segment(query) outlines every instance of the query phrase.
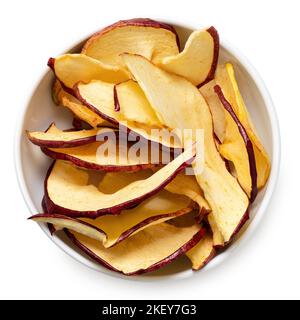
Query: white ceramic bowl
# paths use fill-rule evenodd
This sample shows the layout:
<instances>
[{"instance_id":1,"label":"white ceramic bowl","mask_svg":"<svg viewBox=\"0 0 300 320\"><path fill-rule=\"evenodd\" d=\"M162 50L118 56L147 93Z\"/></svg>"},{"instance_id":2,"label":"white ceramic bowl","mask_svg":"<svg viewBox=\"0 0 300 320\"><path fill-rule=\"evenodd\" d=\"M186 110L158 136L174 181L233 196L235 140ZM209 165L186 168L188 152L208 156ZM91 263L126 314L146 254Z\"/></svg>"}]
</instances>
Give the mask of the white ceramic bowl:
<instances>
[{"instance_id":1,"label":"white ceramic bowl","mask_svg":"<svg viewBox=\"0 0 300 320\"><path fill-rule=\"evenodd\" d=\"M255 231L271 199L278 176L280 156L280 140L278 122L271 98L262 80L252 65L241 53L230 44L222 39L222 30L219 30L221 37L220 62L232 61L234 65L239 85L243 96L249 109L250 114L265 147L271 159L272 165L271 174L267 185L260 193L252 206L250 222L245 227L243 231L231 246L217 257L203 269L200 273L205 272L220 265L224 259L229 258L232 251L242 246L242 242L246 241ZM47 69L36 84L28 100L22 107L16 131L15 144L15 162L19 185L26 203L31 213L35 214L41 211L41 201L43 194L43 185L46 172L51 160L42 154L37 147L28 142L23 130L43 130L54 120L61 128L70 126L71 117L68 111L63 108L55 106L51 97L51 87L53 80L53 73ZM51 237L46 226L41 224L43 230L56 245L78 261L93 269L120 277L124 276L112 272L97 264L80 252L65 237L56 235ZM135 278L146 280L168 278L182 278L196 276L199 272L193 272L184 257L173 264L153 273ZM199 26L191 26L179 24L172 21L164 21L173 25L179 33L180 38L183 44L193 29L199 28ZM82 41L78 41L71 50L75 50L81 45ZM25 220L26 216L20 218Z\"/></svg>"}]
</instances>

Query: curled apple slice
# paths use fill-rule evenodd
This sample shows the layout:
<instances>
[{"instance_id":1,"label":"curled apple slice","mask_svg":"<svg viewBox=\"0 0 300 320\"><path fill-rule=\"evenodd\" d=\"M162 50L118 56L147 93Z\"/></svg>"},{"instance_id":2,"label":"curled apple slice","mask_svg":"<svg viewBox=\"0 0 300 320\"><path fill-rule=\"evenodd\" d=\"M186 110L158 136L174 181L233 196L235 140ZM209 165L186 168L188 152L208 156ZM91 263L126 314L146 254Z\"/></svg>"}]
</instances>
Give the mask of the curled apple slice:
<instances>
[{"instance_id":1,"label":"curled apple slice","mask_svg":"<svg viewBox=\"0 0 300 320\"><path fill-rule=\"evenodd\" d=\"M206 102L197 88L188 81L181 77L162 70L143 57L136 55L124 54L123 58L130 71L138 82L156 113L160 121L168 127L172 129L192 129L190 140L194 140L197 135L192 133L198 129L202 129L205 137L203 144L204 162L201 172L198 172L199 167L196 160L193 165L196 178L211 208L218 227L224 237L225 242L230 241L243 219L249 205L249 200L237 181L228 171L223 160L216 148L214 139L211 114Z\"/></svg>"},{"instance_id":2,"label":"curled apple slice","mask_svg":"<svg viewBox=\"0 0 300 320\"><path fill-rule=\"evenodd\" d=\"M254 150L252 143L244 127L239 120L232 107L224 96L220 86L216 85L214 89L225 109L226 129L226 133L224 141L219 147L219 151L224 158L231 161L234 165L238 180L248 196L251 202L253 202L258 192L257 183L257 174Z\"/></svg>"},{"instance_id":3,"label":"curled apple slice","mask_svg":"<svg viewBox=\"0 0 300 320\"><path fill-rule=\"evenodd\" d=\"M72 91L73 86L80 81L88 83L92 80L102 80L111 83L118 83L129 79L129 75L125 72L116 67L110 65L106 65L98 60L94 59L83 54L65 54L56 58L50 58L48 62L48 66L52 68L57 79L62 83L64 87Z\"/></svg>"},{"instance_id":4,"label":"curled apple slice","mask_svg":"<svg viewBox=\"0 0 300 320\"><path fill-rule=\"evenodd\" d=\"M209 213L207 217L207 220L209 224L212 233L213 239L213 245L215 249L219 249L224 247L224 238L218 227L218 226L216 223L213 213Z\"/></svg>"},{"instance_id":5,"label":"curled apple slice","mask_svg":"<svg viewBox=\"0 0 300 320\"><path fill-rule=\"evenodd\" d=\"M94 142L76 147L60 148L42 148L42 151L48 156L56 160L63 160L68 161L79 167L86 169L110 172L128 171L132 172L156 167L161 165L162 156L158 153L156 162L151 162L151 150L150 145L146 146L147 150L146 152L140 152L139 157L131 157L131 148L135 146L130 142L124 143L122 139L117 139L115 132L111 138L110 134L102 135L108 137L108 140L98 138L99 141Z\"/></svg>"},{"instance_id":6,"label":"curled apple slice","mask_svg":"<svg viewBox=\"0 0 300 320\"><path fill-rule=\"evenodd\" d=\"M128 81L115 85L114 92L114 109L117 110L123 118L130 121L134 121L152 126L161 127L161 124L158 119L154 111L145 96L144 93L139 86L136 81L128 80Z\"/></svg>"},{"instance_id":7,"label":"curled apple slice","mask_svg":"<svg viewBox=\"0 0 300 320\"><path fill-rule=\"evenodd\" d=\"M213 243L213 238L210 232L206 232L205 236L200 240L198 244L196 244L193 248L186 252L187 257L189 258L192 263L192 266L193 270L199 270L201 269L206 265L215 257L216 253Z\"/></svg>"},{"instance_id":8,"label":"curled apple slice","mask_svg":"<svg viewBox=\"0 0 300 320\"><path fill-rule=\"evenodd\" d=\"M73 242L79 248L90 257L100 264L111 270L128 275L136 275L157 270L170 263L182 255L196 245L205 234L205 229L198 225L194 225L186 228L179 228L165 223L161 223L147 228L130 237L111 248L106 249L97 241L81 234L67 230L66 234Z\"/></svg>"},{"instance_id":9,"label":"curled apple slice","mask_svg":"<svg viewBox=\"0 0 300 320\"><path fill-rule=\"evenodd\" d=\"M186 175L181 173L176 176L175 179L165 186L165 190L169 191L169 192L177 194L184 195L188 197L199 205L200 211L200 215L204 216L208 214L211 210L209 206L209 205L205 199L202 191L194 176Z\"/></svg>"},{"instance_id":10,"label":"curled apple slice","mask_svg":"<svg viewBox=\"0 0 300 320\"><path fill-rule=\"evenodd\" d=\"M174 180L169 183L164 189L172 193L184 195L188 197L197 203L200 209L198 216L198 219L202 220L203 218L207 216L207 220L212 232L213 236L213 244L215 248L220 248L224 246L224 239L221 233L216 224L214 217L208 204L204 197L203 192L194 176L189 176L181 173L176 176Z\"/></svg>"},{"instance_id":11,"label":"curled apple slice","mask_svg":"<svg viewBox=\"0 0 300 320\"><path fill-rule=\"evenodd\" d=\"M29 218L29 219L39 223L47 223L55 226L52 233L54 233L65 228L72 230L85 235L101 242L105 241L107 237L106 233L102 230L84 221L66 216L58 214L52 214L44 213L42 214L37 214Z\"/></svg>"},{"instance_id":12,"label":"curled apple slice","mask_svg":"<svg viewBox=\"0 0 300 320\"><path fill-rule=\"evenodd\" d=\"M125 82L120 85L114 90L114 85L112 84L101 81L92 81L87 84L79 83L74 88L74 92L79 100L102 118L116 125L120 125L129 129L135 133L148 140L156 142L170 148L180 148L181 144L176 135L171 135L167 129L161 130L164 128L153 112L152 108L149 107L149 103L139 86L130 81ZM117 99L119 106L119 111L116 111L115 104ZM150 122L153 126L149 125Z\"/></svg>"},{"instance_id":13,"label":"curled apple slice","mask_svg":"<svg viewBox=\"0 0 300 320\"><path fill-rule=\"evenodd\" d=\"M124 52L135 53L140 54L154 61L155 63L167 56L178 54L178 47L179 41L175 30L172 26L149 19L139 18L138 19L124 20L113 24L94 34L85 44L81 52L86 55L99 60L109 65L115 66L126 69L122 60L119 55Z\"/></svg>"},{"instance_id":14,"label":"curled apple slice","mask_svg":"<svg viewBox=\"0 0 300 320\"><path fill-rule=\"evenodd\" d=\"M49 223L55 225L55 231L60 230L65 228L82 234L101 242L106 249L122 241L140 231L152 225L161 223L188 213L192 211L192 207L189 199L185 197L175 197L163 189L155 196L143 202L135 208L122 211L119 216L109 215L103 216L93 220L86 218L75 219L64 215L56 214L38 214L29 218L37 222Z\"/></svg>"},{"instance_id":15,"label":"curled apple slice","mask_svg":"<svg viewBox=\"0 0 300 320\"><path fill-rule=\"evenodd\" d=\"M255 131L254 127L252 123L245 103L240 92L235 76L234 70L232 64L226 62L226 65L218 67L216 74L216 81L221 87L225 97L231 105L234 112L238 118L240 122L245 129L250 140L253 146L257 171L257 185L258 189L262 188L266 183L268 179L270 172L270 161L267 153L258 136Z\"/></svg>"},{"instance_id":16,"label":"curled apple slice","mask_svg":"<svg viewBox=\"0 0 300 320\"><path fill-rule=\"evenodd\" d=\"M55 123L52 123L49 127L45 132L41 131L32 132L26 131L27 137L32 143L37 145L41 147L52 148L67 148L85 145L96 141L102 137L100 136L105 136L113 131L113 129L104 127L100 128L96 128L88 130L84 130L64 131L56 127Z\"/></svg>"},{"instance_id":17,"label":"curled apple slice","mask_svg":"<svg viewBox=\"0 0 300 320\"><path fill-rule=\"evenodd\" d=\"M226 131L226 124L225 113L224 108L214 90L214 88L216 84L215 80L213 80L204 85L199 89L210 109L212 116L214 133L216 134L218 145L219 146L224 140L225 135Z\"/></svg>"},{"instance_id":18,"label":"curled apple slice","mask_svg":"<svg viewBox=\"0 0 300 320\"><path fill-rule=\"evenodd\" d=\"M214 76L218 61L219 49L219 38L217 30L213 27L210 28L193 32L186 42L184 50L178 54L173 56L168 56L163 59L160 66L167 71L184 77L195 85L200 86L214 78Z\"/></svg>"},{"instance_id":19,"label":"curled apple slice","mask_svg":"<svg viewBox=\"0 0 300 320\"><path fill-rule=\"evenodd\" d=\"M165 188L167 190L172 193L184 195L188 197L197 203L200 209L198 217L201 220L206 216L213 235L213 244L215 248L219 248L224 246L224 239L221 233L216 224L214 217L208 204L204 197L203 192L194 176L189 176L181 173L176 176L174 180L169 183Z\"/></svg>"},{"instance_id":20,"label":"curled apple slice","mask_svg":"<svg viewBox=\"0 0 300 320\"><path fill-rule=\"evenodd\" d=\"M61 83L57 80L53 84L52 95L53 99L56 104L67 108L78 118L84 121L90 125L90 126L95 127L102 125L106 125L105 120L84 105L77 99L70 94L63 90Z\"/></svg>"},{"instance_id":21,"label":"curled apple slice","mask_svg":"<svg viewBox=\"0 0 300 320\"><path fill-rule=\"evenodd\" d=\"M100 191L93 185L89 185L89 176L87 172L76 168L69 164L59 160L51 166L47 175L45 183L45 196L48 212L63 214L70 216L75 216L95 218L104 214L118 214L120 211L133 206L152 196L157 193L167 185L180 172L191 163L195 155L195 148L190 148L184 152L175 159L158 171L146 179L134 182L112 194L105 194Z\"/></svg>"}]
</instances>

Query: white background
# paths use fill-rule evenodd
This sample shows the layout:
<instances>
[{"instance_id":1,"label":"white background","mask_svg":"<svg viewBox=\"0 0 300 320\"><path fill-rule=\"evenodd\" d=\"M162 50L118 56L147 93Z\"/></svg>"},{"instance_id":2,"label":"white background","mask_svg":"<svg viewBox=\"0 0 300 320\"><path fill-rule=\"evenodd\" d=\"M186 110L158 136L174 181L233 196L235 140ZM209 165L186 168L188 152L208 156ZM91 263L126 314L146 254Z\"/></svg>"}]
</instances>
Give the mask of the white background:
<instances>
[{"instance_id":1,"label":"white background","mask_svg":"<svg viewBox=\"0 0 300 320\"><path fill-rule=\"evenodd\" d=\"M0 12L1 48L0 52L1 142L0 198L1 202L0 237L0 298L54 299L149 299L264 298L300 298L300 252L299 237L300 233L299 140L300 109L299 96L300 18L299 1L230 1L202 1L198 0L170 1L123 1L27 1L11 1L1 1ZM148 283L112 278L91 270L73 260L56 247L33 222L25 221L29 213L20 193L14 172L13 145L16 118L23 107L29 92L45 66L48 57L56 55L87 34L108 23L131 17L169 18L201 25L213 25L249 58L264 79L275 103L280 123L282 140L282 162L279 183L270 206L263 221L253 237L238 250L220 267L188 280L169 282L165 281Z\"/></svg>"}]
</instances>

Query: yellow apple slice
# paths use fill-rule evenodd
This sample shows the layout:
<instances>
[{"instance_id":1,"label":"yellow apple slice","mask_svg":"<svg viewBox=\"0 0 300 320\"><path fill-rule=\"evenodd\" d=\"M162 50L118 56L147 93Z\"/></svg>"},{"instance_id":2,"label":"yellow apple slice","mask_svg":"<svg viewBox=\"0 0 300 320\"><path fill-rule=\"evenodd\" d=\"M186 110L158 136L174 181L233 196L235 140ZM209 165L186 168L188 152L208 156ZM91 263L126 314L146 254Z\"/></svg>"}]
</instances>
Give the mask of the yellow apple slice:
<instances>
[{"instance_id":1,"label":"yellow apple slice","mask_svg":"<svg viewBox=\"0 0 300 320\"><path fill-rule=\"evenodd\" d=\"M203 192L200 187L196 180L195 176L185 175L182 173L176 176L174 180L170 182L166 187L165 185L165 190L177 194L185 195L198 204L200 209L199 214L200 220L207 215L207 219L213 235L213 244L215 248L219 248L224 246L224 239L221 233L216 224L214 217L208 204L204 197Z\"/></svg>"},{"instance_id":2,"label":"yellow apple slice","mask_svg":"<svg viewBox=\"0 0 300 320\"><path fill-rule=\"evenodd\" d=\"M247 108L240 93L237 82L235 78L234 70L232 64L226 62L226 65L218 68L216 74L216 81L221 87L225 97L231 105L235 113L246 131L248 136L252 143L254 149L255 159L257 171L257 185L259 189L263 187L266 183L268 179L270 171L270 161L267 153L256 133L253 125L251 122Z\"/></svg>"},{"instance_id":3,"label":"yellow apple slice","mask_svg":"<svg viewBox=\"0 0 300 320\"><path fill-rule=\"evenodd\" d=\"M84 82L88 82L92 80L100 80L105 81L111 83L118 83L129 79L129 74L122 70L117 67L110 66L103 63L97 60L82 54L65 54L56 58L49 58L48 64L53 70L57 79L63 84L65 88L72 89L75 84L80 81Z\"/></svg>"},{"instance_id":4,"label":"yellow apple slice","mask_svg":"<svg viewBox=\"0 0 300 320\"><path fill-rule=\"evenodd\" d=\"M137 82L132 80L128 80L128 81L115 85L114 90L114 107L123 118L129 121L134 121L154 127L160 127L161 125L155 113Z\"/></svg>"},{"instance_id":5,"label":"yellow apple slice","mask_svg":"<svg viewBox=\"0 0 300 320\"><path fill-rule=\"evenodd\" d=\"M78 219L72 218L64 215L54 214L40 214L32 216L31 219L37 222L50 223L54 225L56 231L66 228L77 232L97 240L101 242L105 248L111 247L142 230L156 224L164 222L186 214L192 211L191 201L186 197L176 197L163 189L155 196L146 200L135 208L122 211L119 216L109 215L99 217L95 219L82 218ZM113 183L118 185L119 175L115 174Z\"/></svg>"},{"instance_id":6,"label":"yellow apple slice","mask_svg":"<svg viewBox=\"0 0 300 320\"><path fill-rule=\"evenodd\" d=\"M186 256L189 258L192 263L192 266L193 270L199 270L203 268L206 265L214 258L216 254L216 250L214 248L213 238L211 233L210 232L206 232L205 236L200 240L198 244L188 251L186 252Z\"/></svg>"},{"instance_id":7,"label":"yellow apple slice","mask_svg":"<svg viewBox=\"0 0 300 320\"><path fill-rule=\"evenodd\" d=\"M201 189L194 176L189 175L185 175L183 172L175 177L175 179L165 186L165 190L177 194L184 195L188 197L199 205L201 215L205 215L209 213L211 210L208 203L207 202L204 197L203 192Z\"/></svg>"},{"instance_id":8,"label":"yellow apple slice","mask_svg":"<svg viewBox=\"0 0 300 320\"><path fill-rule=\"evenodd\" d=\"M130 237L111 248L106 249L96 240L90 238L79 233L67 230L66 233L71 240L84 252L93 259L100 264L111 270L128 275L135 275L156 270L170 263L197 244L205 234L205 229L198 225L194 225L186 228L177 228L166 223L162 223L147 228Z\"/></svg>"},{"instance_id":9,"label":"yellow apple slice","mask_svg":"<svg viewBox=\"0 0 300 320\"><path fill-rule=\"evenodd\" d=\"M57 80L56 80L53 87L52 93L53 99L56 104L67 108L78 118L84 121L94 128L101 125L107 125L106 121L83 104L77 99L70 94L63 90L61 83Z\"/></svg>"},{"instance_id":10,"label":"yellow apple slice","mask_svg":"<svg viewBox=\"0 0 300 320\"><path fill-rule=\"evenodd\" d=\"M144 146L147 152L140 152L139 157L130 157L130 148L135 144L129 141L125 141L119 136L119 132L111 128L102 127L88 130L64 131L57 128L53 122L45 132L27 132L27 136L31 142L41 147L41 149L45 154L54 159L68 161L79 167L92 170L111 171L137 171L155 167L161 165L163 159L162 155L164 151L155 149L157 153L157 157L154 162L151 155L151 149L149 144ZM114 150L111 154L106 154L105 150ZM101 147L104 148L103 154L98 153Z\"/></svg>"},{"instance_id":11,"label":"yellow apple slice","mask_svg":"<svg viewBox=\"0 0 300 320\"><path fill-rule=\"evenodd\" d=\"M212 232L213 240L213 244L214 248L218 249L224 247L224 238L217 225L214 217L213 213L209 213L207 218L210 228Z\"/></svg>"},{"instance_id":12,"label":"yellow apple slice","mask_svg":"<svg viewBox=\"0 0 300 320\"><path fill-rule=\"evenodd\" d=\"M136 122L152 126L162 127L162 126L152 109L143 92L135 81L127 81L118 85L115 85L101 81L94 80L87 84L81 83L76 86L75 92L80 100L89 107L96 113L114 122L127 122L125 121Z\"/></svg>"},{"instance_id":13,"label":"yellow apple slice","mask_svg":"<svg viewBox=\"0 0 300 320\"><path fill-rule=\"evenodd\" d=\"M165 57L162 61L160 65L165 71L171 72L184 77L195 85L200 86L213 79L218 62L219 48L219 37L217 31L214 27L210 27L210 28L193 32L186 42L184 50L177 55Z\"/></svg>"},{"instance_id":14,"label":"yellow apple slice","mask_svg":"<svg viewBox=\"0 0 300 320\"><path fill-rule=\"evenodd\" d=\"M105 136L114 131L110 128L105 128L105 127L86 130L85 129L81 130L69 131L71 130L63 131L56 127L55 123L52 123L46 131L36 131L34 132L26 131L27 136L30 141L35 144L41 147L52 148L68 148L73 147L80 146L94 142L101 138L101 136Z\"/></svg>"},{"instance_id":15,"label":"yellow apple slice","mask_svg":"<svg viewBox=\"0 0 300 320\"><path fill-rule=\"evenodd\" d=\"M161 165L160 163L151 163L151 153L146 154L139 157L133 158L129 157L130 144L124 145L117 140L116 142L108 140L109 141L99 141L77 147L65 148L41 148L42 152L53 159L67 161L80 168L99 171L112 172L118 172L122 171L131 172L152 168ZM110 155L101 156L96 152L105 144L105 150L111 150L112 147L116 152Z\"/></svg>"},{"instance_id":16,"label":"yellow apple slice","mask_svg":"<svg viewBox=\"0 0 300 320\"><path fill-rule=\"evenodd\" d=\"M219 151L222 156L233 163L238 180L244 190L252 203L254 201L258 191L257 184L257 172L253 145L245 129L234 112L232 107L224 96L221 88L217 84L214 89L225 109L226 129L226 133L224 141L219 147Z\"/></svg>"},{"instance_id":17,"label":"yellow apple slice","mask_svg":"<svg viewBox=\"0 0 300 320\"><path fill-rule=\"evenodd\" d=\"M200 209L199 214L199 218L201 219L207 215L207 219L213 235L213 244L215 248L219 248L224 246L224 239L220 231L217 226L214 217L212 212L211 214L211 209L204 197L203 192L200 187L196 180L195 176L186 175L182 174L177 175L174 180L169 183L164 189L172 193L184 195L188 197L192 200L197 203Z\"/></svg>"},{"instance_id":18,"label":"yellow apple slice","mask_svg":"<svg viewBox=\"0 0 300 320\"><path fill-rule=\"evenodd\" d=\"M212 119L210 111L204 99L197 88L188 81L183 78L162 70L143 57L138 55L124 54L123 58L128 68L138 82L152 106L161 122L171 129L203 129L205 138L204 141L204 163L202 173L196 172L196 178L211 208L218 227L224 237L225 242L230 241L240 226L240 222L244 220L245 214L249 205L249 200L237 181L228 171L223 160L216 148L213 133ZM196 171L198 163L194 162L194 167ZM197 135L190 135L191 140Z\"/></svg>"},{"instance_id":19,"label":"yellow apple slice","mask_svg":"<svg viewBox=\"0 0 300 320\"><path fill-rule=\"evenodd\" d=\"M82 50L82 53L105 63L126 70L125 66L120 56L121 53L127 52L140 54L154 61L155 63L161 61L164 57L178 54L178 37L174 28L169 25L149 19L140 19L123 20L109 26L93 35L85 44Z\"/></svg>"},{"instance_id":20,"label":"yellow apple slice","mask_svg":"<svg viewBox=\"0 0 300 320\"><path fill-rule=\"evenodd\" d=\"M191 147L165 166L146 179L133 182L123 188L112 194L105 194L93 185L89 184L89 176L88 172L76 168L68 163L58 160L51 166L48 172L45 183L45 197L47 212L67 215L73 217L85 217L94 218L106 214L119 214L121 210L131 207L156 194L168 184L178 174L193 161L195 154L195 148Z\"/></svg>"},{"instance_id":21,"label":"yellow apple slice","mask_svg":"<svg viewBox=\"0 0 300 320\"><path fill-rule=\"evenodd\" d=\"M141 89L131 81L126 81L121 85L116 87L112 84L100 81L92 81L87 84L79 83L74 87L74 91L78 99L89 108L104 119L112 123L129 129L135 133L148 140L157 142L167 147L176 148L180 148L181 144L178 138L170 139L171 135L168 135L169 131L163 126L152 109L149 110L149 103L144 94L140 92ZM161 134L161 129L163 129L166 134ZM114 107L119 104L118 108ZM134 105L130 103L134 101ZM152 126L148 124L152 122ZM157 126L153 126L155 122Z\"/></svg>"},{"instance_id":22,"label":"yellow apple slice","mask_svg":"<svg viewBox=\"0 0 300 320\"><path fill-rule=\"evenodd\" d=\"M175 178L164 187L164 189L171 193L179 195L185 196L198 204L202 214L205 215L211 210L206 200L204 199L203 194L194 176L185 175L184 173L179 173ZM113 193L117 191L122 187L124 187L129 184L137 180L141 180L146 179L151 176L151 171L157 172L159 169L153 169L151 170L144 170L132 173L125 172L115 173L107 173L104 178L100 181L99 187L102 192L109 193ZM118 185L112 182L118 179Z\"/></svg>"},{"instance_id":23,"label":"yellow apple slice","mask_svg":"<svg viewBox=\"0 0 300 320\"><path fill-rule=\"evenodd\" d=\"M225 113L224 108L214 90L214 88L216 84L215 80L213 80L204 85L199 89L201 93L205 99L210 109L212 116L214 133L215 133L220 143L222 143L224 139L226 131L226 126Z\"/></svg>"}]
</instances>

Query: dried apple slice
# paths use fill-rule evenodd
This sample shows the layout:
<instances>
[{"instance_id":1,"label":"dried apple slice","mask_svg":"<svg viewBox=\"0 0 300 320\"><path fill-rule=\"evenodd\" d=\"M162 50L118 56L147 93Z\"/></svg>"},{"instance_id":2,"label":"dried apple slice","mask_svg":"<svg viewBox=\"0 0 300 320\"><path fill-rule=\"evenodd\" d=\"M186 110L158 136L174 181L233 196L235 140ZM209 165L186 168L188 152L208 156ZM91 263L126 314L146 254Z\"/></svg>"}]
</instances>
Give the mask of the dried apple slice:
<instances>
[{"instance_id":1,"label":"dried apple slice","mask_svg":"<svg viewBox=\"0 0 300 320\"><path fill-rule=\"evenodd\" d=\"M239 120L230 104L224 96L220 86L216 85L214 89L225 109L226 129L226 133L224 141L219 147L219 151L223 157L232 162L234 165L238 180L244 190L247 194L251 202L253 202L258 192L257 183L257 174L254 151L252 143L244 127Z\"/></svg>"},{"instance_id":2,"label":"dried apple slice","mask_svg":"<svg viewBox=\"0 0 300 320\"><path fill-rule=\"evenodd\" d=\"M200 240L198 244L188 251L186 252L186 256L189 258L192 263L192 266L193 270L199 270L203 268L206 265L214 258L216 254L216 250L214 249L213 240L212 234L210 232L206 232L205 236Z\"/></svg>"},{"instance_id":3,"label":"dried apple slice","mask_svg":"<svg viewBox=\"0 0 300 320\"><path fill-rule=\"evenodd\" d=\"M99 241L104 242L107 238L106 233L102 230L96 227L95 226L84 221L59 214L52 214L45 213L41 214L37 214L29 218L29 219L39 223L47 223L55 226L52 233L56 232L65 228L75 231L82 234Z\"/></svg>"},{"instance_id":4,"label":"dried apple slice","mask_svg":"<svg viewBox=\"0 0 300 320\"><path fill-rule=\"evenodd\" d=\"M56 104L67 108L78 118L84 121L90 125L90 126L95 127L102 125L107 125L106 121L83 104L77 99L70 94L63 90L61 83L57 80L56 80L53 86L52 95L53 99Z\"/></svg>"},{"instance_id":5,"label":"dried apple slice","mask_svg":"<svg viewBox=\"0 0 300 320\"><path fill-rule=\"evenodd\" d=\"M187 166L191 163L195 155L195 148L190 148L184 152L171 162L155 173L146 179L134 182L112 194L105 194L101 192L93 185L89 185L89 176L87 172L79 169L65 162L59 160L50 168L45 181L45 195L48 213L54 213L63 214L74 217L86 217L95 218L104 214L118 214L120 211L133 206L152 196L157 193Z\"/></svg>"},{"instance_id":6,"label":"dried apple slice","mask_svg":"<svg viewBox=\"0 0 300 320\"><path fill-rule=\"evenodd\" d=\"M105 249L98 241L85 236L78 233L67 230L66 234L72 241L78 247L90 257L100 264L111 270L128 275L136 275L157 270L170 263L182 255L196 245L205 234L205 229L196 224L190 227L184 228L179 228L165 223L161 223L147 228L130 237L111 248Z\"/></svg>"},{"instance_id":7,"label":"dried apple slice","mask_svg":"<svg viewBox=\"0 0 300 320\"><path fill-rule=\"evenodd\" d=\"M164 128L151 109L149 109L149 103L144 94L140 92L140 88L131 81L125 82L114 90L114 85L100 81L92 81L87 84L79 83L74 88L74 92L79 100L97 114L111 123L125 127L144 138L148 140L160 143L165 146L170 148L181 148L181 144L175 136L171 140L169 134L165 135L163 131L159 131ZM119 111L116 111L115 105L117 99L120 106ZM165 133L169 132L166 128ZM134 101L134 105L130 103ZM146 124L142 122L146 120ZM156 126L152 125L156 122ZM116 93L118 98L116 99Z\"/></svg>"},{"instance_id":8,"label":"dried apple slice","mask_svg":"<svg viewBox=\"0 0 300 320\"><path fill-rule=\"evenodd\" d=\"M212 232L213 240L213 245L215 249L219 249L224 247L224 238L217 225L214 217L213 213L209 213L207 217L207 220L209 224L210 228Z\"/></svg>"},{"instance_id":9,"label":"dried apple slice","mask_svg":"<svg viewBox=\"0 0 300 320\"><path fill-rule=\"evenodd\" d=\"M117 110L123 118L130 121L134 121L152 126L162 127L154 111L145 96L144 93L139 86L136 81L128 80L128 81L115 85L114 90L114 109ZM136 111L139 110L139 112Z\"/></svg>"},{"instance_id":10,"label":"dried apple slice","mask_svg":"<svg viewBox=\"0 0 300 320\"><path fill-rule=\"evenodd\" d=\"M165 57L162 61L160 65L165 71L171 72L184 77L195 85L200 86L214 78L214 76L218 61L219 49L219 38L217 30L213 27L210 28L193 32L189 37L186 43L183 51L176 55Z\"/></svg>"},{"instance_id":11,"label":"dried apple slice","mask_svg":"<svg viewBox=\"0 0 300 320\"><path fill-rule=\"evenodd\" d=\"M153 197L148 199L136 207L132 209L122 211L119 216L109 215L103 216L93 220L86 218L75 219L64 215L54 214L38 214L29 218L37 222L50 223L55 225L56 231L66 228L77 232L97 240L101 242L106 249L122 241L140 231L150 226L164 222L186 214L192 211L192 206L190 200L186 197L179 197L175 198L173 194L163 190ZM116 176L113 181L116 182Z\"/></svg>"},{"instance_id":12,"label":"dried apple slice","mask_svg":"<svg viewBox=\"0 0 300 320\"><path fill-rule=\"evenodd\" d=\"M218 67L216 74L216 81L221 87L225 97L227 101L228 100L239 120L245 129L250 140L253 146L257 171L257 183L258 189L262 188L266 183L268 179L270 172L270 161L267 153L265 149L255 131L254 127L252 123L246 106L244 102L237 83L235 76L234 70L232 64L226 62L226 65Z\"/></svg>"},{"instance_id":13,"label":"dried apple slice","mask_svg":"<svg viewBox=\"0 0 300 320\"><path fill-rule=\"evenodd\" d=\"M197 203L200 209L199 214L199 218L202 219L207 215L207 219L213 235L213 244L215 248L220 248L224 246L224 239L221 233L216 224L214 217L208 204L203 195L203 191L201 189L194 176L189 176L181 173L164 188L170 192L187 196L188 197Z\"/></svg>"},{"instance_id":14,"label":"dried apple slice","mask_svg":"<svg viewBox=\"0 0 300 320\"><path fill-rule=\"evenodd\" d=\"M55 58L49 58L48 64L53 70L56 77L63 85L67 90L71 90L72 94L72 89L75 84L80 81L87 83L93 80L100 80L105 81L111 83L118 83L129 79L129 74L124 71L110 65L106 65L98 60L94 59L83 54L65 54Z\"/></svg>"},{"instance_id":15,"label":"dried apple slice","mask_svg":"<svg viewBox=\"0 0 300 320\"><path fill-rule=\"evenodd\" d=\"M201 189L194 176L186 175L182 173L176 176L175 179L165 186L165 190L177 194L185 195L198 204L200 209L200 215L207 215L211 210L208 204L203 195L203 193Z\"/></svg>"},{"instance_id":16,"label":"dried apple slice","mask_svg":"<svg viewBox=\"0 0 300 320\"><path fill-rule=\"evenodd\" d=\"M204 99L198 89L185 79L176 75L168 73L162 70L143 57L136 55L124 54L123 58L127 66L138 82L152 106L161 122L171 129L191 129L195 130L201 128L204 132L204 158L203 170L195 174L198 182L204 193L205 197L211 208L218 227L224 237L225 242L230 241L243 220L246 211L249 205L249 200L237 181L228 171L223 160L216 148L213 133L212 120L210 111ZM194 162L194 169L197 170L198 163ZM191 141L197 135L195 134L190 136Z\"/></svg>"},{"instance_id":17,"label":"dried apple slice","mask_svg":"<svg viewBox=\"0 0 300 320\"><path fill-rule=\"evenodd\" d=\"M126 70L124 63L120 57L120 53L127 52L140 54L154 61L155 63L161 61L164 57L168 56L177 55L179 42L175 29L170 25L149 19L139 18L138 19L124 20L113 24L94 34L85 44L81 52L86 55L99 60L109 65L116 66Z\"/></svg>"},{"instance_id":18,"label":"dried apple slice","mask_svg":"<svg viewBox=\"0 0 300 320\"><path fill-rule=\"evenodd\" d=\"M225 113L224 108L216 94L215 95L214 87L216 84L215 80L213 80L204 85L199 89L201 94L202 94L208 105L210 109L212 116L214 133L216 134L218 141L218 145L222 143L224 140L225 135L226 131L226 124Z\"/></svg>"},{"instance_id":19,"label":"dried apple slice","mask_svg":"<svg viewBox=\"0 0 300 320\"><path fill-rule=\"evenodd\" d=\"M88 144L96 141L102 137L100 136L105 136L113 131L113 129L104 127L100 128L96 128L88 130L84 130L64 131L56 127L55 123L52 123L46 131L38 131L32 132L26 131L27 137L32 143L41 147L52 148L67 148L80 146Z\"/></svg>"},{"instance_id":20,"label":"dried apple slice","mask_svg":"<svg viewBox=\"0 0 300 320\"><path fill-rule=\"evenodd\" d=\"M116 124L127 121L143 123L148 125L148 121L155 121L155 115L143 93L140 88L131 81L127 81L123 83L114 90L114 85L112 84L101 81L92 81L88 84L80 83L75 86L75 93L80 100L94 112L109 121ZM120 106L119 111L115 111L115 103L118 99ZM159 121L156 119L156 124L160 127L162 127ZM119 98L119 94L122 99L120 102Z\"/></svg>"},{"instance_id":21,"label":"dried apple slice","mask_svg":"<svg viewBox=\"0 0 300 320\"><path fill-rule=\"evenodd\" d=\"M210 208L207 202L203 197L203 193L196 181L194 176L186 175L183 173L179 173L175 178L164 187L164 189L171 193L185 196L198 204L204 216L210 212ZM99 188L102 192L107 193L113 193L117 191L121 188L135 181L150 178L152 171L156 172L160 169L153 169L151 170L144 170L133 173L122 172L120 173L107 173L100 183ZM114 181L118 180L117 185Z\"/></svg>"},{"instance_id":22,"label":"dried apple slice","mask_svg":"<svg viewBox=\"0 0 300 320\"><path fill-rule=\"evenodd\" d=\"M66 148L42 148L41 150L48 156L56 160L63 160L68 161L79 167L86 169L110 172L130 171L131 172L153 168L161 165L161 155L159 155L156 163L151 163L151 150L150 145L146 146L148 152L140 152L139 157L131 157L130 148L133 147L133 143L127 141L124 145L122 138L121 140L117 138L105 140L104 138L98 141L76 147ZM99 154L100 148L103 148L103 152Z\"/></svg>"}]
</instances>

